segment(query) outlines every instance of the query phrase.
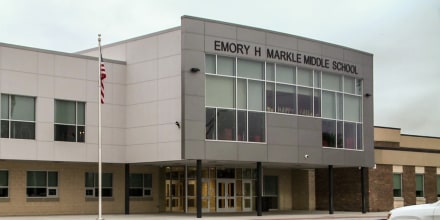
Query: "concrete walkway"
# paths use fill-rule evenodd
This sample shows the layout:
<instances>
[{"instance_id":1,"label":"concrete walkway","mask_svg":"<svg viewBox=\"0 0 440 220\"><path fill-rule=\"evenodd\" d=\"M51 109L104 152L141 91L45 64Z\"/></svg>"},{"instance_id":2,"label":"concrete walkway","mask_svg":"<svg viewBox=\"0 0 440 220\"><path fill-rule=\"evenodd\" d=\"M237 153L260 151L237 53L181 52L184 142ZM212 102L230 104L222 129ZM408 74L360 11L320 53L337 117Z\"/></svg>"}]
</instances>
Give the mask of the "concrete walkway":
<instances>
[{"instance_id":1,"label":"concrete walkway","mask_svg":"<svg viewBox=\"0 0 440 220\"><path fill-rule=\"evenodd\" d=\"M369 220L373 220L386 219L388 212L371 212L364 214L357 212L337 212L331 215L325 212L312 211L314 212L297 212L263 213L263 216L256 216L256 213L229 213L221 214L217 213L213 214L203 214L202 219L214 219L218 220L222 219L243 220L303 220L309 219L326 220L350 220L354 219ZM142 214L120 215L103 215L103 219L108 220L163 220L170 219L174 220L187 219L197 219L195 213L187 214L176 214L163 213L159 214ZM58 215L54 216L14 216L0 217L1 220L53 220L57 219L68 220L96 220L98 216L96 215Z\"/></svg>"}]
</instances>

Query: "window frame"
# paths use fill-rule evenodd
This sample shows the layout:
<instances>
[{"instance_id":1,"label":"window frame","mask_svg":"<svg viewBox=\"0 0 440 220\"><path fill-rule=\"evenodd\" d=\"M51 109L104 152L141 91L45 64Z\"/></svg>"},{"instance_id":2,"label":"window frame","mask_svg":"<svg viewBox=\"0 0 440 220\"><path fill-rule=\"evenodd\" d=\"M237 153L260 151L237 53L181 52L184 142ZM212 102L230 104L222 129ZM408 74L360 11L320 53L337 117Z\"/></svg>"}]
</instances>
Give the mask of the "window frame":
<instances>
[{"instance_id":1,"label":"window frame","mask_svg":"<svg viewBox=\"0 0 440 220\"><path fill-rule=\"evenodd\" d=\"M436 177L437 182L436 180L437 191L437 197L440 198L440 174L437 174Z\"/></svg>"},{"instance_id":2,"label":"window frame","mask_svg":"<svg viewBox=\"0 0 440 220\"><path fill-rule=\"evenodd\" d=\"M1 196L1 195L0 193L0 198L9 198L9 170L0 170L0 174L1 173L5 172L6 176L6 185L0 185L0 189L4 189L6 190L5 193L6 191L6 196Z\"/></svg>"},{"instance_id":3,"label":"window frame","mask_svg":"<svg viewBox=\"0 0 440 220\"><path fill-rule=\"evenodd\" d=\"M150 173L130 173L130 179L129 192L129 196L135 198L148 198L153 197L153 175ZM135 187L131 186L132 176L133 175L141 175L142 177L142 187ZM141 189L142 191L142 195L132 195L131 192L132 189ZM152 185L150 187L146 186L146 177L147 175L150 176L150 179L148 180L152 181L148 184ZM149 193L147 194L146 192L148 191Z\"/></svg>"},{"instance_id":4,"label":"window frame","mask_svg":"<svg viewBox=\"0 0 440 220\"><path fill-rule=\"evenodd\" d=\"M403 179L402 178L403 174L401 173L393 173L393 196L395 198L402 198L403 196L403 181L402 183ZM399 175L397 176L399 176L400 184L400 189L396 189L394 186L395 186L394 179L395 176ZM395 190L399 190L400 195L396 196Z\"/></svg>"},{"instance_id":5,"label":"window frame","mask_svg":"<svg viewBox=\"0 0 440 220\"><path fill-rule=\"evenodd\" d=\"M50 170L30 170L26 172L26 197L29 198L59 198L59 173L58 171ZM41 186L30 186L28 180L29 182L28 176L30 171L31 172L45 173L46 181L45 187ZM36 196L29 196L28 190L31 189L36 189L38 188L46 188L45 192L46 190L45 196L40 196L42 195ZM49 179L49 173L55 173L56 175L56 186L50 186ZM51 192L55 192L55 194L51 194Z\"/></svg>"},{"instance_id":6,"label":"window frame","mask_svg":"<svg viewBox=\"0 0 440 220\"><path fill-rule=\"evenodd\" d=\"M416 198L424 198L425 196L425 189L424 182L425 184L424 174L422 173L416 173L415 175L415 179L416 185L415 183L416 191ZM417 182L417 177L421 177L421 191L416 189L419 187L418 186ZM418 191L420 191L421 194L418 195Z\"/></svg>"},{"instance_id":7,"label":"window frame","mask_svg":"<svg viewBox=\"0 0 440 220\"><path fill-rule=\"evenodd\" d=\"M1 103L3 103L3 97L6 96L7 98L7 110L7 118L5 118L1 117L1 122L2 126L0 127L3 127L3 122L7 122L8 126L8 131L7 136L3 137L3 130L1 133L1 138L16 139L35 140L36 136L36 130L35 132L36 126L36 97L23 95L10 94L6 93L1 93ZM33 101L33 121L29 120L24 120L12 119L12 97L22 97L31 98ZM21 137L12 137L11 131L13 130L13 123L21 123L32 124L33 128L29 134L30 134L30 138L23 138L23 134ZM3 105L2 108L0 109L3 109Z\"/></svg>"},{"instance_id":8,"label":"window frame","mask_svg":"<svg viewBox=\"0 0 440 220\"><path fill-rule=\"evenodd\" d=\"M66 142L85 143L86 123L86 102L69 100L58 99L54 99L54 141ZM57 108L59 104L56 104L59 102L65 102L74 103L75 105L75 123L73 124L67 123L57 122ZM74 141L70 141L68 138L58 139L57 130L60 126L65 126L72 127L74 128L75 136ZM84 113L84 122L82 125L79 121L79 113L80 104L83 104L84 109L82 110ZM82 127L84 129L79 129Z\"/></svg>"},{"instance_id":9,"label":"window frame","mask_svg":"<svg viewBox=\"0 0 440 220\"><path fill-rule=\"evenodd\" d=\"M334 72L317 70L313 68L244 58L240 57L205 53L205 89L209 86L207 80L216 77L221 77L234 80L232 89L233 105L226 106L216 105L214 100L208 100L208 95L205 91L205 109L206 113L205 140L246 142L250 142L249 125L240 130L247 132L246 138L239 138L239 115L243 110L248 117L250 112L261 112L265 114L265 122L268 114L285 114L303 117L312 117L324 120L333 120L337 123L336 137L338 144L333 148L338 149L360 151L364 150L363 114L364 98L362 94L363 86L363 79L352 76L348 76ZM235 126L233 138L220 138L218 112L223 109L235 111ZM263 109L253 109L250 96L251 91L249 87L250 82L261 82L264 90L261 94ZM258 64L258 77L254 76L250 72L245 74L240 72L240 66ZM219 66L222 60L228 60L228 74L219 73ZM265 140L267 140L267 121L264 125ZM213 120L211 113L208 119L208 111L216 113ZM260 63L263 71L263 78L260 78ZM215 121L215 132L212 126ZM251 122L247 117L246 123ZM216 95L222 92L217 90ZM323 148L329 147L322 144ZM344 137L350 138L345 141ZM346 137L345 133L350 134ZM345 125L349 126L344 129Z\"/></svg>"},{"instance_id":10,"label":"window frame","mask_svg":"<svg viewBox=\"0 0 440 220\"><path fill-rule=\"evenodd\" d=\"M98 178L99 173L95 172L85 172L85 177L84 181L85 185L85 197L88 198L95 198L99 196L98 190L99 192L99 185ZM111 185L110 187L106 187L102 186L102 190L106 189L110 189L111 195L112 196L107 196L102 193L103 194L102 197L105 198L113 198L113 173L111 173L105 172L107 173L102 173L102 179L104 179L104 175L111 175ZM92 183L93 181L93 186L87 186L87 178L89 175L87 174L92 174L93 178ZM88 192L92 192L92 194L88 194ZM102 185L104 185L103 182Z\"/></svg>"}]
</instances>

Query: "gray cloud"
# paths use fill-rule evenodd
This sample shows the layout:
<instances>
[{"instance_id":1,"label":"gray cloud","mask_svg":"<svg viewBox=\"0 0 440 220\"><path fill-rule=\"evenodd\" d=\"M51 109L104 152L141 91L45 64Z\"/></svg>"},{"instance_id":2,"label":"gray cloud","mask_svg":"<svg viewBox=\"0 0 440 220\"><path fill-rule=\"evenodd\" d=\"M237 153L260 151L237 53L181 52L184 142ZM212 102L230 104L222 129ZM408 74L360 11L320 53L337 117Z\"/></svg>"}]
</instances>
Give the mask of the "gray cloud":
<instances>
[{"instance_id":1,"label":"gray cloud","mask_svg":"<svg viewBox=\"0 0 440 220\"><path fill-rule=\"evenodd\" d=\"M342 0L327 1L323 0L300 1L296 0L253 1L247 0L213 0L209 1L197 0L160 0L41 0L37 1L21 0L0 0L0 42L68 52L73 52L97 46L97 33L103 34L103 44L111 43L181 25L179 17L185 14L273 30L342 45L374 54L375 125L397 127L405 132L417 135L440 136L440 97L440 88L438 84L440 80L440 1L432 0L419 1L403 0L366 0L362 1Z\"/></svg>"}]
</instances>

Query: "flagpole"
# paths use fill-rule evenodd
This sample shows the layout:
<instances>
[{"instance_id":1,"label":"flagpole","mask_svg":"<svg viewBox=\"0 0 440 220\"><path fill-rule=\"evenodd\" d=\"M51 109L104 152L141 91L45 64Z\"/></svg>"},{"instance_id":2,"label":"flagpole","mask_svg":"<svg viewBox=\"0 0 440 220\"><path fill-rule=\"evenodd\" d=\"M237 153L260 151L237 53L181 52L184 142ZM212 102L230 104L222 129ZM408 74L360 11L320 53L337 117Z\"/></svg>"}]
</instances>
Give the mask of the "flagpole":
<instances>
[{"instance_id":1,"label":"flagpole","mask_svg":"<svg viewBox=\"0 0 440 220\"><path fill-rule=\"evenodd\" d=\"M103 220L102 215L102 152L101 133L101 104L102 106L101 99L101 85L102 87L101 78L101 64L102 60L101 45L101 34L98 34L99 54L98 78L98 85L99 83L98 90L98 195L99 204L98 211L98 220Z\"/></svg>"}]
</instances>

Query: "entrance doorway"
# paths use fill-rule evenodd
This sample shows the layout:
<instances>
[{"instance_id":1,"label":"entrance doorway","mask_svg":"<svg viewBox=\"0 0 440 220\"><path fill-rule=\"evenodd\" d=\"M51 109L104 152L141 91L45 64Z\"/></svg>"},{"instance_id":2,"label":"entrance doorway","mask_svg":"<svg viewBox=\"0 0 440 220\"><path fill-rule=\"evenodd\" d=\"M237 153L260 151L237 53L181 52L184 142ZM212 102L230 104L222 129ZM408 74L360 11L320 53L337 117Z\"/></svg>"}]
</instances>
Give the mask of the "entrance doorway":
<instances>
[{"instance_id":1,"label":"entrance doorway","mask_svg":"<svg viewBox=\"0 0 440 220\"><path fill-rule=\"evenodd\" d=\"M166 186L165 190L166 190L165 194L166 198L166 211L183 211L183 205L182 201L183 193L183 182L182 182L178 180L166 180Z\"/></svg>"},{"instance_id":2,"label":"entrance doorway","mask_svg":"<svg viewBox=\"0 0 440 220\"><path fill-rule=\"evenodd\" d=\"M205 179L207 178L203 179L202 180L202 212L210 212L211 205L210 202L210 183L209 179Z\"/></svg>"},{"instance_id":3,"label":"entrance doorway","mask_svg":"<svg viewBox=\"0 0 440 220\"><path fill-rule=\"evenodd\" d=\"M252 200L253 202L252 184L252 180L243 180L242 193L243 193L242 202L242 210L245 211L252 211L253 207Z\"/></svg>"},{"instance_id":4,"label":"entrance doorway","mask_svg":"<svg viewBox=\"0 0 440 220\"><path fill-rule=\"evenodd\" d=\"M235 190L235 179L217 179L217 204L216 202L218 212L231 212L236 211Z\"/></svg>"}]
</instances>

